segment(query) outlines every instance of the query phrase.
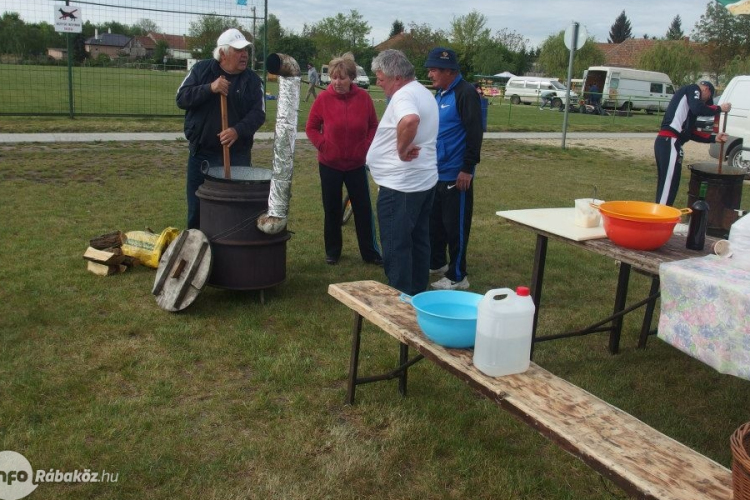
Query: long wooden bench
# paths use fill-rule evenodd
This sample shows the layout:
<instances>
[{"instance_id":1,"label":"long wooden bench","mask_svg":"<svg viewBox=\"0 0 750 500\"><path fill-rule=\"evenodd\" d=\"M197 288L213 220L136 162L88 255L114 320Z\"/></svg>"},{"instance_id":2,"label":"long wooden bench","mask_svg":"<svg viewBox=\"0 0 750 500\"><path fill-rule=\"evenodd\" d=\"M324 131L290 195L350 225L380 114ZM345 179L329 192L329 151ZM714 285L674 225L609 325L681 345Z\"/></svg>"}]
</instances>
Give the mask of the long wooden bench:
<instances>
[{"instance_id":1,"label":"long wooden bench","mask_svg":"<svg viewBox=\"0 0 750 500\"><path fill-rule=\"evenodd\" d=\"M329 285L329 294L354 311L354 319L347 402L353 404L357 385L387 379L399 379L399 390L405 395L407 368L424 357L431 360L584 462L636 498L686 500L731 499L731 472L725 467L654 429L636 418L540 367L532 362L529 370L521 374L495 378L484 375L472 365L472 350L447 349L433 343L424 336L418 326L413 308L400 300L397 290L375 281L360 281ZM400 366L390 373L368 377L358 377L358 363L363 319L367 319L400 342ZM408 347L418 350L419 355L408 360Z\"/></svg>"}]
</instances>

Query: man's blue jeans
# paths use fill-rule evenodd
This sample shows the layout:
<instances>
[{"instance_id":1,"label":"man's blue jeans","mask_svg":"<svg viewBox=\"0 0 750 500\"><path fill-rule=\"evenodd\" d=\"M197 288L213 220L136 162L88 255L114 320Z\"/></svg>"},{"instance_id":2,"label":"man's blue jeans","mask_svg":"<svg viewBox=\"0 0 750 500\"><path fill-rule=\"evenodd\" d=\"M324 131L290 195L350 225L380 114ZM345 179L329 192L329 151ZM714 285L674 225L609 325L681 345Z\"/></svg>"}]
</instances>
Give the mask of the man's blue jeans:
<instances>
[{"instance_id":1,"label":"man's blue jeans","mask_svg":"<svg viewBox=\"0 0 750 500\"><path fill-rule=\"evenodd\" d=\"M407 193L398 191L381 186L378 196L377 207L385 273L391 286L406 294L413 295L425 291L429 283L430 243L429 232L429 221L434 194L434 187L423 192Z\"/></svg>"},{"instance_id":2,"label":"man's blue jeans","mask_svg":"<svg viewBox=\"0 0 750 500\"><path fill-rule=\"evenodd\" d=\"M187 203L187 229L199 229L200 225L200 199L195 195L199 187L204 183L205 177L201 170L201 166L204 161L208 162L209 166L223 166L223 152L199 151L193 155L192 150L188 158L187 170L187 183L186 187ZM236 166L250 166L250 157L248 153L231 152L231 165Z\"/></svg>"}]
</instances>

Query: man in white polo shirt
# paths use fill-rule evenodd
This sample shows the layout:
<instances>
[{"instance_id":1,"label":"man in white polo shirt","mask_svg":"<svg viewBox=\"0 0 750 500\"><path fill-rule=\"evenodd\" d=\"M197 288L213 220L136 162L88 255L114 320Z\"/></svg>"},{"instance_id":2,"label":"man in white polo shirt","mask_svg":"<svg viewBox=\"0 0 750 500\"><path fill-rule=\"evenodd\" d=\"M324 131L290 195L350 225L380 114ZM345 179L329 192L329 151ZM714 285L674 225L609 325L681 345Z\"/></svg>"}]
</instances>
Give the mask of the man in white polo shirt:
<instances>
[{"instance_id":1,"label":"man in white polo shirt","mask_svg":"<svg viewBox=\"0 0 750 500\"><path fill-rule=\"evenodd\" d=\"M380 186L377 205L384 268L390 286L410 295L426 291L429 281L430 246L429 231L429 220L434 194L434 189L438 179L436 145L439 117L437 104L431 92L415 80L414 67L400 50L382 51L372 62L372 69L389 102L367 155L367 162L374 180Z\"/></svg>"}]
</instances>

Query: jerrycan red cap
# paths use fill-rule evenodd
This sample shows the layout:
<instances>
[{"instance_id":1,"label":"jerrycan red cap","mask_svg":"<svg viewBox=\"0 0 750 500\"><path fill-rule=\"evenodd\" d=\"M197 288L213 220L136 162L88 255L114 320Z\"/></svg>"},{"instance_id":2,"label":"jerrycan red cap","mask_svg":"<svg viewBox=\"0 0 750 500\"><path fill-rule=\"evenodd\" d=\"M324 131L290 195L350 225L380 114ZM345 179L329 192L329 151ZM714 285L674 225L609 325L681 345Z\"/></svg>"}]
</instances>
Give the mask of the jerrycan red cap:
<instances>
[{"instance_id":1,"label":"jerrycan red cap","mask_svg":"<svg viewBox=\"0 0 750 500\"><path fill-rule=\"evenodd\" d=\"M529 296L530 294L530 290L528 287L524 286L518 286L516 290L516 294L519 296Z\"/></svg>"}]
</instances>

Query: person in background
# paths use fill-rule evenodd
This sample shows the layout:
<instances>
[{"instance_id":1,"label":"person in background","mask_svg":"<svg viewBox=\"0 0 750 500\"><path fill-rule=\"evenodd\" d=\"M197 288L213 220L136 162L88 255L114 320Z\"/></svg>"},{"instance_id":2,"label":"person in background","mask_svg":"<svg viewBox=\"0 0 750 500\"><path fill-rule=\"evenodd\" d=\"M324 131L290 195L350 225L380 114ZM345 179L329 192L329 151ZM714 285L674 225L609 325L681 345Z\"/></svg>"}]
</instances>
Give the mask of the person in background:
<instances>
[{"instance_id":1,"label":"person in background","mask_svg":"<svg viewBox=\"0 0 750 500\"><path fill-rule=\"evenodd\" d=\"M385 110L367 155L367 162L374 180L380 187L377 204L384 268L390 286L410 295L425 291L429 283L429 261L430 257L429 218L438 176L437 169L436 142L438 130L438 106L431 92L415 80L414 67L400 50L389 49L378 54L372 62L372 70L389 103Z\"/></svg>"},{"instance_id":2,"label":"person in background","mask_svg":"<svg viewBox=\"0 0 750 500\"><path fill-rule=\"evenodd\" d=\"M657 169L657 180L656 203L673 206L679 187L683 156L682 145L690 140L704 143L725 142L728 134L722 133L714 135L696 130L695 125L698 116L705 116L718 115L731 109L731 103L724 103L720 106L713 105L713 98L716 90L710 81L702 81L698 83L686 85L676 91L666 110L661 124L661 128L655 140L654 151Z\"/></svg>"},{"instance_id":3,"label":"person in background","mask_svg":"<svg viewBox=\"0 0 750 500\"><path fill-rule=\"evenodd\" d=\"M473 212L473 179L476 166L479 162L483 136L481 102L474 86L462 78L456 54L453 50L439 47L430 51L425 64L428 71L428 77L436 90L435 98L439 108L439 130L437 140L437 159L439 180L436 187L430 220L430 241L431 245L430 274L443 274L442 278L431 284L432 288L447 290L469 288L466 259Z\"/></svg>"},{"instance_id":4,"label":"person in background","mask_svg":"<svg viewBox=\"0 0 750 500\"><path fill-rule=\"evenodd\" d=\"M542 90L540 94L541 101L541 105L539 109L542 110L548 104L550 105L550 109L552 109L552 100L555 95L555 91L550 88L546 90Z\"/></svg>"},{"instance_id":5,"label":"person in background","mask_svg":"<svg viewBox=\"0 0 750 500\"><path fill-rule=\"evenodd\" d=\"M588 93L588 104L592 106L594 114L603 115L603 111L601 107L601 103L602 95L596 83L593 83L590 87Z\"/></svg>"},{"instance_id":6,"label":"person in background","mask_svg":"<svg viewBox=\"0 0 750 500\"><path fill-rule=\"evenodd\" d=\"M346 185L352 206L357 237L361 257L366 262L379 265L383 263L377 243L365 158L378 126L376 111L369 93L352 84L356 77L356 63L351 58L336 58L329 63L330 84L313 103L305 128L307 136L318 151L319 170L324 211L324 235L326 262L331 265L336 264L341 256L342 248L342 185Z\"/></svg>"},{"instance_id":7,"label":"person in background","mask_svg":"<svg viewBox=\"0 0 750 500\"><path fill-rule=\"evenodd\" d=\"M308 81L309 87L305 98L305 102L307 102L311 94L314 101L316 98L316 86L319 82L319 78L318 74L316 70L312 65L308 63Z\"/></svg>"},{"instance_id":8,"label":"person in background","mask_svg":"<svg viewBox=\"0 0 750 500\"><path fill-rule=\"evenodd\" d=\"M249 55L247 49L250 43L238 29L228 29L220 35L213 53L213 59L199 61L191 69L177 91L176 100L178 108L186 110L184 128L185 135L189 143L189 155L187 167L187 229L200 228L200 205L196 192L203 183L205 178L200 165L205 161L211 166L223 165L223 146L230 147L231 165L251 165L250 156L254 135L265 121L265 95L262 81L248 66ZM220 94L227 96L228 122L229 128L222 130Z\"/></svg>"}]
</instances>

